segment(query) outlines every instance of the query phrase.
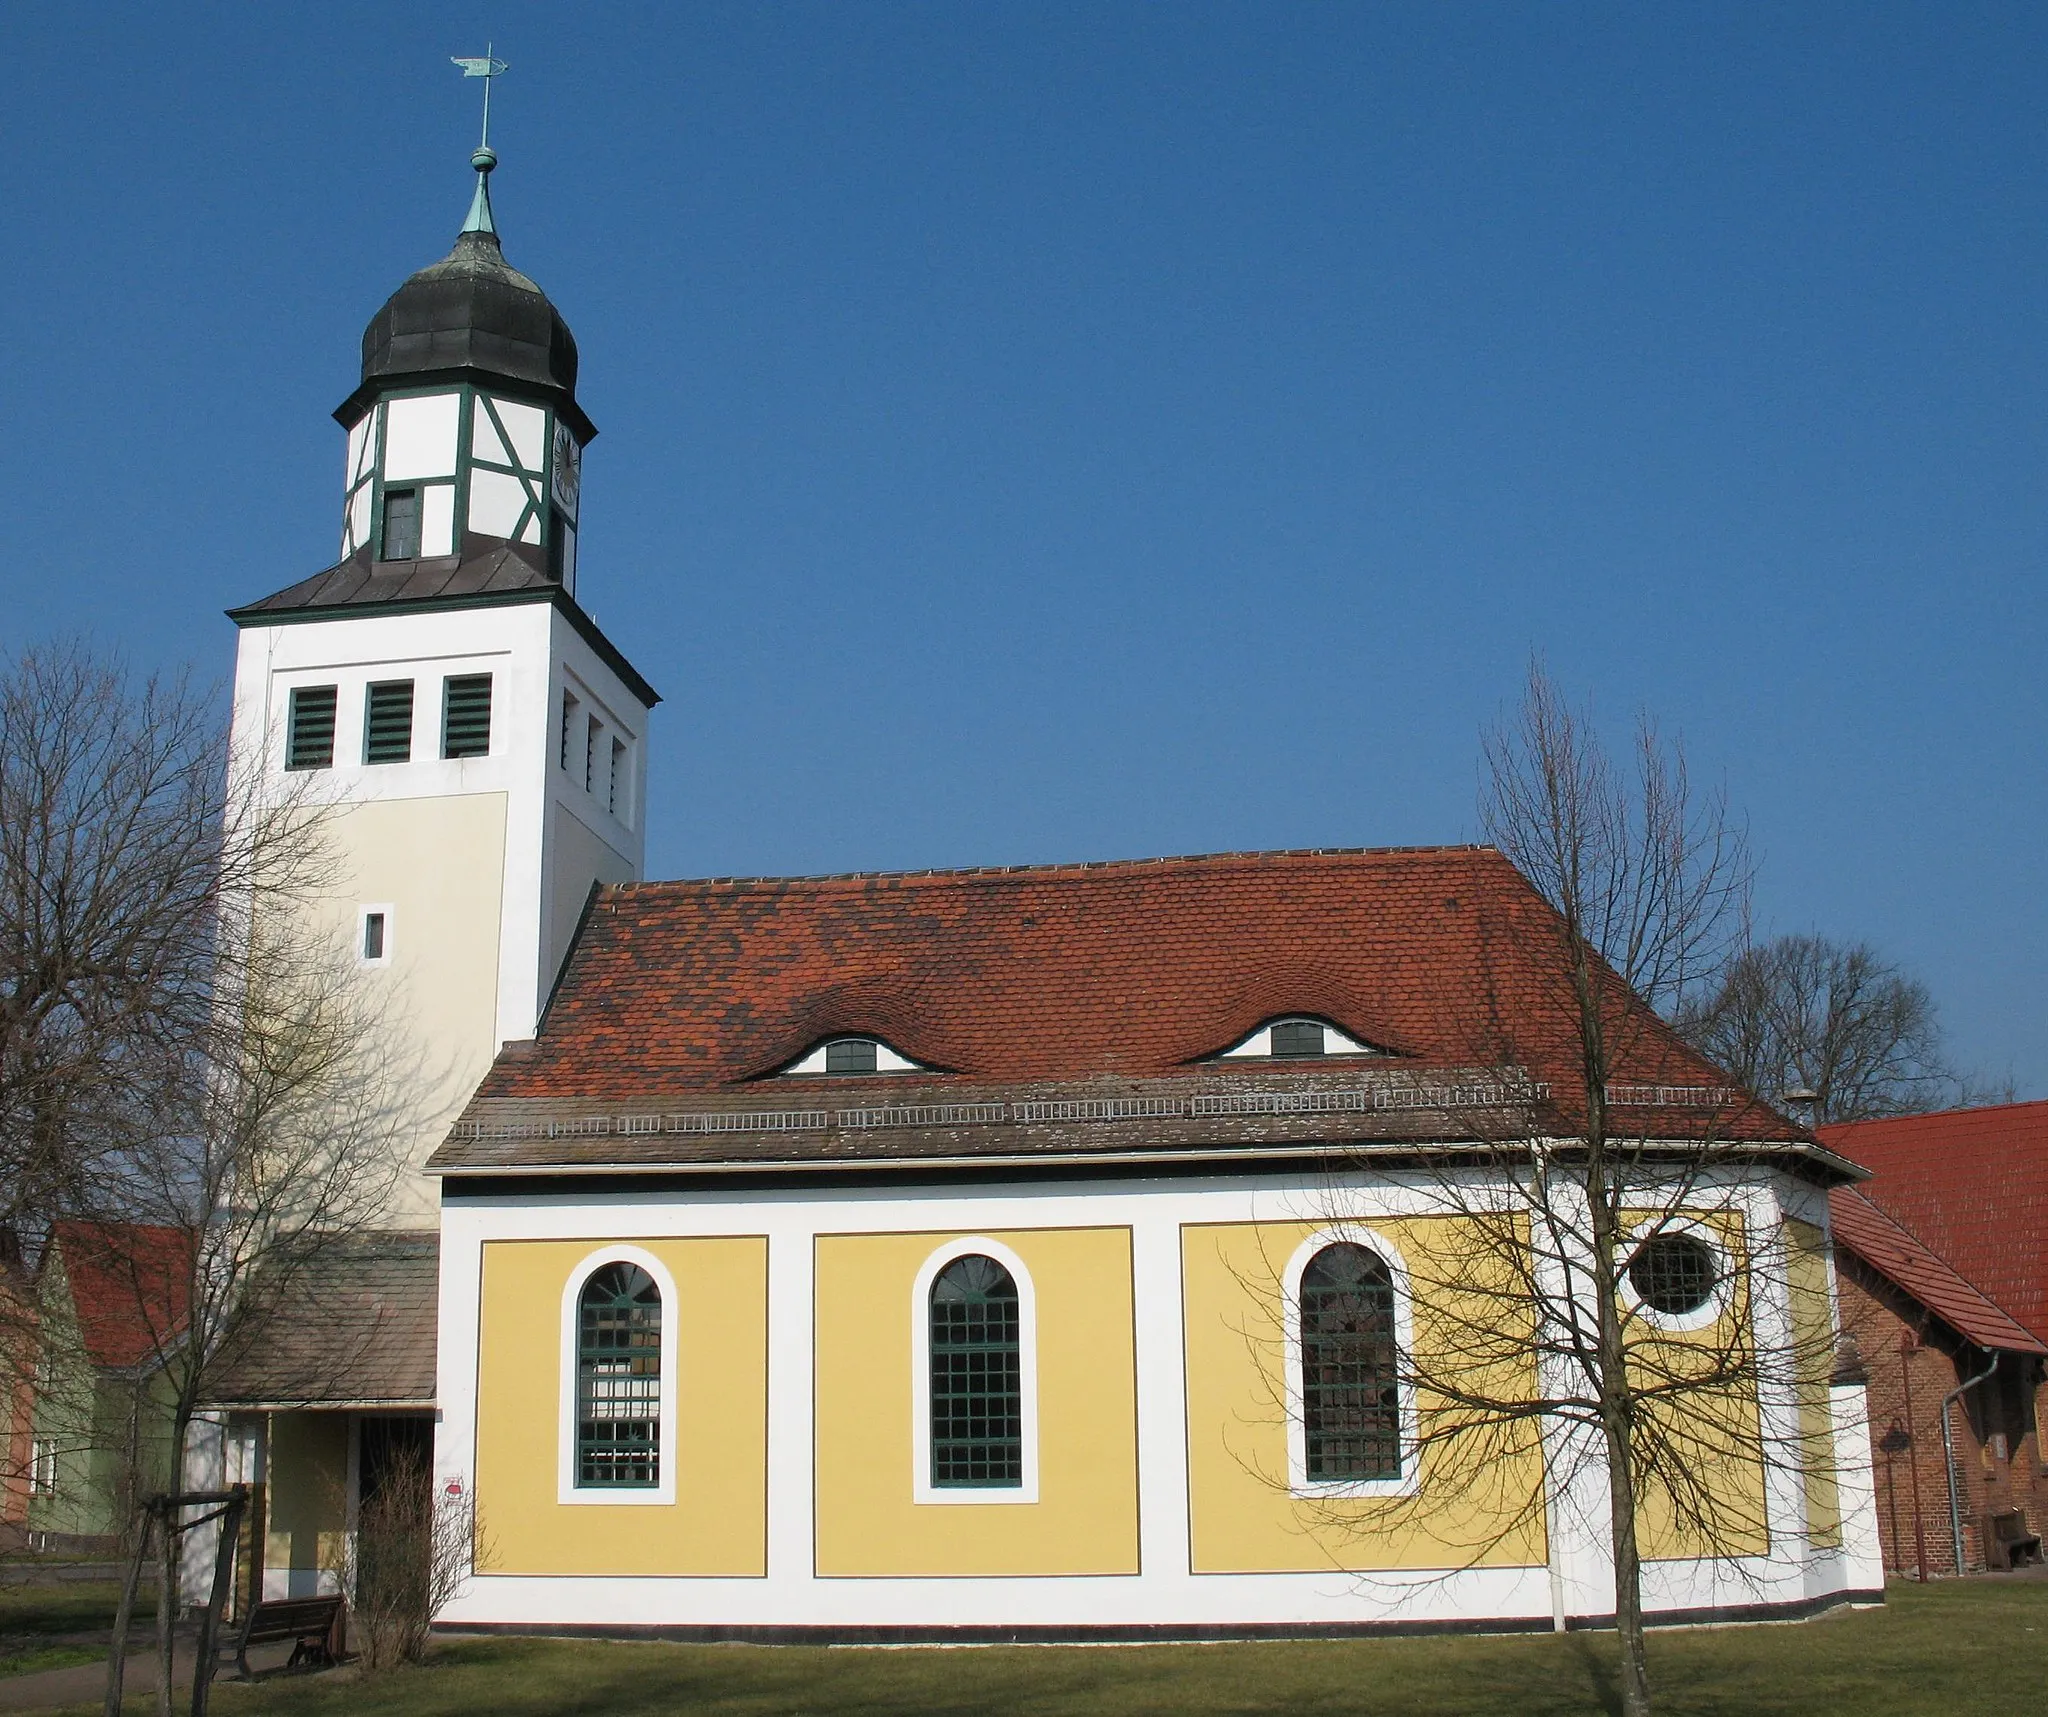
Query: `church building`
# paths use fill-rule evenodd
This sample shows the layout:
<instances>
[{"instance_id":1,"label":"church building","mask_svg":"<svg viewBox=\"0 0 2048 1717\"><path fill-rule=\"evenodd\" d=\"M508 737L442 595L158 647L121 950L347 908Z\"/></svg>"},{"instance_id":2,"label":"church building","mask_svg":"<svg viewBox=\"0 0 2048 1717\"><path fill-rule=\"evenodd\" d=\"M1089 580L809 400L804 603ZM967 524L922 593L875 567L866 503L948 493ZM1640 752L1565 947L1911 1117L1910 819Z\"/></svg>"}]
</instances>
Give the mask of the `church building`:
<instances>
[{"instance_id":1,"label":"church building","mask_svg":"<svg viewBox=\"0 0 2048 1717\"><path fill-rule=\"evenodd\" d=\"M474 1503L477 1563L445 1626L769 1640L1132 1639L1337 1634L1383 1628L1554 1628L1613 1614L1604 1469L1583 1436L1523 1435L1473 1483L1442 1453L1443 1395L1406 1358L1471 1311L1425 1263L1462 1243L1435 1189L1463 1151L1483 1180L1497 1130L1539 1113L1569 1147L1573 1066L1528 929L1548 908L1498 852L1480 847L1290 852L893 875L641 881L651 687L579 604L579 470L594 429L576 398L576 347L560 314L501 254L483 150L473 209L452 253L402 285L364 334L361 384L336 412L347 435L338 563L241 610L234 744L254 768L333 803L347 883L322 910L421 1058L406 1188L380 1232L333 1269L334 1317L269 1345L216 1390L213 1472L266 1483L261 1587L278 1595L331 1583L356 1499L392 1446L429 1439L439 1493ZM1632 1134L1682 1147L1710 1124L1730 1146L1699 1179L1700 1217L1643 1234L1628 1276L1640 1339L1706 1346L1832 1332L1827 1193L1854 1170L1781 1116L1741 1097L1638 1005L1628 1079L1605 1094ZM1797 1615L1882 1594L1857 1379L1761 1371L1734 1406L1759 1449L1798 1446L1799 1463L1703 1454L1702 1489L1728 1500L1724 1527L1645 1497L1646 1606L1663 1619ZM1786 1244L1793 1267L1767 1275L1755 1261Z\"/></svg>"}]
</instances>

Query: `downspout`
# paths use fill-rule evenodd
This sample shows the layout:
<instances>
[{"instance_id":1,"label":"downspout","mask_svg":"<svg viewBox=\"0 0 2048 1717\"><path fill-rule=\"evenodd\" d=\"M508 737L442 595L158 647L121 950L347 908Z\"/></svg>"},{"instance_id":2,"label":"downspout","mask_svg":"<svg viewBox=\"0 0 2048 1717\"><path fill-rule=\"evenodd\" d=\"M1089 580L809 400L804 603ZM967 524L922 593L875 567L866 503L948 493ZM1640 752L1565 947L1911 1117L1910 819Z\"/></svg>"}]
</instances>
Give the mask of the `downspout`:
<instances>
[{"instance_id":1,"label":"downspout","mask_svg":"<svg viewBox=\"0 0 2048 1717\"><path fill-rule=\"evenodd\" d=\"M1955 1571L1959 1577L1965 1573L1962 1529L1949 1408L1964 1394L1990 1378L1998 1365L1998 1354L1992 1351L1989 1363L1983 1372L1964 1381L1942 1398L1941 1423Z\"/></svg>"}]
</instances>

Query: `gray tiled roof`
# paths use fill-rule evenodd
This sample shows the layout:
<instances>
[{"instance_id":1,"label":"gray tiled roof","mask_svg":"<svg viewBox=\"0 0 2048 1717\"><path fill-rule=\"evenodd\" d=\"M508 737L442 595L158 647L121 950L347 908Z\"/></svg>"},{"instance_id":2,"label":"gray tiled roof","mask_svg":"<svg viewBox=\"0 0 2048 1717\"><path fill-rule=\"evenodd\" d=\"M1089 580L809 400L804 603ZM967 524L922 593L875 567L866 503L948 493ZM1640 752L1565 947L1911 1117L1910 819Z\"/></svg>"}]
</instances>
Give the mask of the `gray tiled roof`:
<instances>
[{"instance_id":1,"label":"gray tiled roof","mask_svg":"<svg viewBox=\"0 0 2048 1717\"><path fill-rule=\"evenodd\" d=\"M295 1276L274 1312L265 1315L238 1352L229 1355L204 1392L206 1406L253 1407L432 1404L436 1390L436 1332L438 1293L438 1235L432 1232L369 1233L335 1242Z\"/></svg>"}]
</instances>

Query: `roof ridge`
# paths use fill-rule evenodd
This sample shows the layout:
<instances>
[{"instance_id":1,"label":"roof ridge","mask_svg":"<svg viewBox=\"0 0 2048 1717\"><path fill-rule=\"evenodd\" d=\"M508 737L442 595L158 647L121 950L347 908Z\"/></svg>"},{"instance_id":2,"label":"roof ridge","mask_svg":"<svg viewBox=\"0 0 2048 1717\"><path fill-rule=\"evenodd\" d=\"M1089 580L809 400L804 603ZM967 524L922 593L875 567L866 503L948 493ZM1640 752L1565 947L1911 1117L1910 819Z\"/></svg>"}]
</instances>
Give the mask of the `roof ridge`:
<instances>
[{"instance_id":1,"label":"roof ridge","mask_svg":"<svg viewBox=\"0 0 2048 1717\"><path fill-rule=\"evenodd\" d=\"M758 884L806 885L877 881L1007 880L1126 871L1139 872L1174 865L1226 866L1276 860L1498 854L1498 849L1485 843L1446 843L1422 845L1248 849L1116 859L1055 861L1043 863L815 873L789 875L737 874L648 880L607 885L607 892L635 892L715 886L734 886Z\"/></svg>"},{"instance_id":2,"label":"roof ridge","mask_svg":"<svg viewBox=\"0 0 2048 1717\"><path fill-rule=\"evenodd\" d=\"M2022 1110L2048 1111L2048 1099L2033 1099L1986 1105L1969 1105L1946 1109L1885 1116L1878 1116L1828 1123L1824 1129L1829 1131L1912 1124L1970 1116L1987 1116Z\"/></svg>"}]
</instances>

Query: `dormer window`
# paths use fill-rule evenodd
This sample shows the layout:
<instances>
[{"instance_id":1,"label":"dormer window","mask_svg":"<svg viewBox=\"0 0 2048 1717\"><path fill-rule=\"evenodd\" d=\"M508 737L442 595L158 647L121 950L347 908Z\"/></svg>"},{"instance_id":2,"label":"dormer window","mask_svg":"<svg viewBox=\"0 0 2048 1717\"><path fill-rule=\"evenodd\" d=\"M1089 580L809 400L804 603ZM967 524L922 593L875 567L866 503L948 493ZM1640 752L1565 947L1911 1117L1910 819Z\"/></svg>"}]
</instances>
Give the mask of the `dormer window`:
<instances>
[{"instance_id":1,"label":"dormer window","mask_svg":"<svg viewBox=\"0 0 2048 1717\"><path fill-rule=\"evenodd\" d=\"M782 1071L784 1075L865 1075L923 1071L919 1064L905 1057L879 1039L863 1036L843 1036L824 1041Z\"/></svg>"},{"instance_id":2,"label":"dormer window","mask_svg":"<svg viewBox=\"0 0 2048 1717\"><path fill-rule=\"evenodd\" d=\"M1216 1058L1222 1060L1300 1060L1328 1057L1380 1055L1384 1053L1325 1020L1309 1016L1290 1016L1268 1022Z\"/></svg>"},{"instance_id":3,"label":"dormer window","mask_svg":"<svg viewBox=\"0 0 2048 1717\"><path fill-rule=\"evenodd\" d=\"M1288 1020L1275 1023L1269 1030L1270 1054L1276 1058L1319 1057L1326 1054L1326 1028L1321 1022L1312 1020Z\"/></svg>"}]
</instances>

